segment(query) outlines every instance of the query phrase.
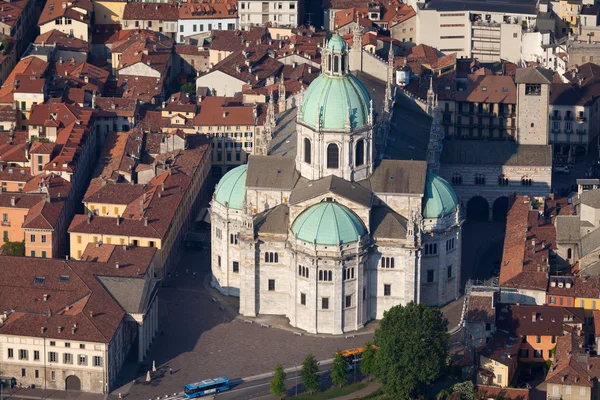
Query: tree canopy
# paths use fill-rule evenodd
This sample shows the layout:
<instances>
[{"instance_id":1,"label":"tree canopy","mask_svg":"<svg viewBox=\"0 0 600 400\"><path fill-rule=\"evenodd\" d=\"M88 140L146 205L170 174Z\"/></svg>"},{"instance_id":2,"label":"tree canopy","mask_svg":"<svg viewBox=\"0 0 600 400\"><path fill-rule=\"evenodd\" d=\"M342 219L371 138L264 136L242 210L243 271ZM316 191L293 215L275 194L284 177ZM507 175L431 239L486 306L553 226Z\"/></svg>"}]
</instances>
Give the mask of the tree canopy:
<instances>
[{"instance_id":1,"label":"tree canopy","mask_svg":"<svg viewBox=\"0 0 600 400\"><path fill-rule=\"evenodd\" d=\"M332 369L331 374L332 383L335 385L340 386L344 385L347 381L348 377L348 362L346 358L342 356L341 352L339 349L334 356Z\"/></svg>"},{"instance_id":2,"label":"tree canopy","mask_svg":"<svg viewBox=\"0 0 600 400\"><path fill-rule=\"evenodd\" d=\"M364 344L364 349L360 363L361 372L364 376L371 377L375 374L376 362L375 355L376 357L376 349L370 341Z\"/></svg>"},{"instance_id":3,"label":"tree canopy","mask_svg":"<svg viewBox=\"0 0 600 400\"><path fill-rule=\"evenodd\" d=\"M427 307L423 304L411 302L405 306L395 306L385 312L380 324L375 333L375 343L378 347L375 374L378 381L383 384L385 392L394 399L405 400L416 398L423 386L437 378L445 364L448 354L450 339L447 329L447 321L442 315L440 309Z\"/></svg>"},{"instance_id":4,"label":"tree canopy","mask_svg":"<svg viewBox=\"0 0 600 400\"><path fill-rule=\"evenodd\" d=\"M305 358L302 364L301 377L302 375L302 383L306 390L311 394L319 390L320 385L319 381L318 370L318 365L316 360L312 353L309 353Z\"/></svg>"},{"instance_id":5,"label":"tree canopy","mask_svg":"<svg viewBox=\"0 0 600 400\"><path fill-rule=\"evenodd\" d=\"M287 391L285 384L286 374L281 364L277 364L273 379L270 382L270 392L275 395L280 397L284 395Z\"/></svg>"}]
</instances>

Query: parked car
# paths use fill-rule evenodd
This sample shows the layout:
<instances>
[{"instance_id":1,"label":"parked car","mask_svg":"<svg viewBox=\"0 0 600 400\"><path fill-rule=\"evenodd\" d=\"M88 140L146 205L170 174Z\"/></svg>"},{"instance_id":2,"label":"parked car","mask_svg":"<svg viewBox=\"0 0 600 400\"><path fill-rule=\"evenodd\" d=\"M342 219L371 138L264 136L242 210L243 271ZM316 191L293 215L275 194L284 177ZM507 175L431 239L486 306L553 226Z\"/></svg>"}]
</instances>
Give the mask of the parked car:
<instances>
[{"instance_id":1,"label":"parked car","mask_svg":"<svg viewBox=\"0 0 600 400\"><path fill-rule=\"evenodd\" d=\"M553 170L558 173L564 173L569 174L570 172L570 171L569 167L565 166L557 166L553 167Z\"/></svg>"}]
</instances>

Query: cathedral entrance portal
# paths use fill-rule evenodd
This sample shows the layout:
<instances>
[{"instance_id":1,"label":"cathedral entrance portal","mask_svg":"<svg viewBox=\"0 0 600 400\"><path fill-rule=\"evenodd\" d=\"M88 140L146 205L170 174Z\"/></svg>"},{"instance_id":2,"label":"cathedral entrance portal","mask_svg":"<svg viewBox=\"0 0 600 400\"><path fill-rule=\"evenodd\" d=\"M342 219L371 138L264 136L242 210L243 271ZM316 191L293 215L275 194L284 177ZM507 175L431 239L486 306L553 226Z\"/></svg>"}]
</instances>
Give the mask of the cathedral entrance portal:
<instances>
[{"instance_id":1,"label":"cathedral entrance portal","mask_svg":"<svg viewBox=\"0 0 600 400\"><path fill-rule=\"evenodd\" d=\"M507 217L508 209L509 205L509 201L508 197L504 196L495 200L493 204L492 217L493 215L493 221L498 222L505 222Z\"/></svg>"},{"instance_id":2,"label":"cathedral entrance portal","mask_svg":"<svg viewBox=\"0 0 600 400\"><path fill-rule=\"evenodd\" d=\"M467 220L474 221L489 221L489 205L486 199L480 196L474 196L468 201L467 206Z\"/></svg>"}]
</instances>

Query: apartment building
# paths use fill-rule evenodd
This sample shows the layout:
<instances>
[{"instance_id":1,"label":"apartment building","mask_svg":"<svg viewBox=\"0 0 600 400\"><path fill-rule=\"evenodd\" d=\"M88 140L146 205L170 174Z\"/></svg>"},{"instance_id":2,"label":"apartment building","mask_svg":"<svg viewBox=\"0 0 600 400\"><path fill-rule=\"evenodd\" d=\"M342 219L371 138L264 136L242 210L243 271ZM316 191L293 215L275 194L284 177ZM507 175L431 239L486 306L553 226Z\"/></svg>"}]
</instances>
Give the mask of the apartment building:
<instances>
[{"instance_id":1,"label":"apartment building","mask_svg":"<svg viewBox=\"0 0 600 400\"><path fill-rule=\"evenodd\" d=\"M121 23L124 29L144 29L161 33L175 41L176 35L179 17L179 8L178 3L155 3L153 4L141 2L129 2L125 4Z\"/></svg>"},{"instance_id":2,"label":"apartment building","mask_svg":"<svg viewBox=\"0 0 600 400\"><path fill-rule=\"evenodd\" d=\"M156 249L130 248L104 245L86 250L86 261L58 260L54 259L36 260L20 257L3 256L0 265L4 278L1 283L0 307L4 313L0 316L0 365L4 374L15 378L18 385L54 390L72 390L107 394L115 388L117 376L131 351L135 358L142 361L158 328L157 281L152 279Z\"/></svg>"},{"instance_id":3,"label":"apartment building","mask_svg":"<svg viewBox=\"0 0 600 400\"><path fill-rule=\"evenodd\" d=\"M71 258L81 259L87 246L98 243L157 248L157 277L166 277L182 252L183 237L193 222L199 207L199 199L208 185L207 178L210 173L210 148L203 136L191 135L186 138L187 147L180 149L165 148L165 152L157 155L150 164L144 164L142 160L147 159L141 151L145 150L144 141L150 135L165 135L159 134L143 134L139 126L130 132L109 134L101 157L102 162L83 199L85 213L74 217L69 229ZM118 183L119 179L126 179L133 183ZM133 175L133 171L137 171L137 179Z\"/></svg>"},{"instance_id":4,"label":"apartment building","mask_svg":"<svg viewBox=\"0 0 600 400\"><path fill-rule=\"evenodd\" d=\"M518 305L503 305L498 313L504 318L498 318L497 325L498 329L508 332L521 338L522 340L519 350L519 361L524 362L539 362L554 359L554 350L557 344L557 339L564 334L566 327L573 329L583 329L585 315L582 309L575 308L540 306Z\"/></svg>"},{"instance_id":5,"label":"apartment building","mask_svg":"<svg viewBox=\"0 0 600 400\"><path fill-rule=\"evenodd\" d=\"M35 1L29 0L20 0L16 1L2 1L0 4L0 28L2 35L13 39L16 47L17 56L21 55L29 43L34 38L35 26Z\"/></svg>"},{"instance_id":6,"label":"apartment building","mask_svg":"<svg viewBox=\"0 0 600 400\"><path fill-rule=\"evenodd\" d=\"M263 26L267 23L275 27L286 27L295 28L302 24L304 16L303 2L296 0L277 1L271 0L264 1L262 0L247 0L238 2L239 24L241 29L247 30L252 27Z\"/></svg>"},{"instance_id":7,"label":"apartment building","mask_svg":"<svg viewBox=\"0 0 600 400\"><path fill-rule=\"evenodd\" d=\"M479 369L477 372L476 381L478 385L492 385L502 387L509 387L518 367L519 350L523 340L517 336L512 336L504 334L499 334L494 337L478 351L479 361Z\"/></svg>"},{"instance_id":8,"label":"apartment building","mask_svg":"<svg viewBox=\"0 0 600 400\"><path fill-rule=\"evenodd\" d=\"M234 30L238 28L238 16L236 3L228 3L230 2L220 3L213 2L209 3L181 3L179 10L179 14L177 40L180 43L184 43L186 37L200 33L208 32L212 32L213 29L218 30Z\"/></svg>"},{"instance_id":9,"label":"apartment building","mask_svg":"<svg viewBox=\"0 0 600 400\"><path fill-rule=\"evenodd\" d=\"M257 140L263 125L259 119L259 107L255 105L245 105L232 98L222 97L206 97L200 104L200 109L194 120L193 125L197 133L209 136L212 141L212 165L221 167L222 173L226 172L228 166L246 164L249 156L255 153Z\"/></svg>"},{"instance_id":10,"label":"apartment building","mask_svg":"<svg viewBox=\"0 0 600 400\"><path fill-rule=\"evenodd\" d=\"M43 34L55 29L89 43L91 37L90 30L93 7L91 2L83 0L48 0L41 13L38 23L40 29L40 33Z\"/></svg>"},{"instance_id":11,"label":"apartment building","mask_svg":"<svg viewBox=\"0 0 600 400\"><path fill-rule=\"evenodd\" d=\"M198 106L190 97L190 95L182 92L174 93L166 102L163 102L161 112L161 128L163 133L169 133L175 130L180 130L186 134L195 134L196 130L194 126L194 118L196 118Z\"/></svg>"},{"instance_id":12,"label":"apartment building","mask_svg":"<svg viewBox=\"0 0 600 400\"><path fill-rule=\"evenodd\" d=\"M500 4L466 1L454 1L450 3L442 0L432 0L428 2L416 4L408 3L417 10L416 37L417 43L424 43L436 48L445 53L457 53L457 57L476 58L483 62L494 62L502 59L517 63L520 59L521 32L534 29L537 13L536 2L532 0L521 1L511 0Z\"/></svg>"}]
</instances>

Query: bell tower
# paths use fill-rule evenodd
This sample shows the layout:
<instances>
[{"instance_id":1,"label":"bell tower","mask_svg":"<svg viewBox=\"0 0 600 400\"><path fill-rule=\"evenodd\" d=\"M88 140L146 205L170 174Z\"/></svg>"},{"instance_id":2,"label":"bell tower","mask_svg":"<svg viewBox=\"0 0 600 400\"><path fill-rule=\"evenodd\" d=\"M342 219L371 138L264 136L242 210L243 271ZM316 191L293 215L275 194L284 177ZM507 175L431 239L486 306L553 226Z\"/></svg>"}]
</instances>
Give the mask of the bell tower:
<instances>
[{"instance_id":1,"label":"bell tower","mask_svg":"<svg viewBox=\"0 0 600 400\"><path fill-rule=\"evenodd\" d=\"M318 180L331 174L349 181L357 181L367 179L373 171L373 103L365 86L351 73L349 64L350 52L344 39L335 33L324 45L321 51L322 57L322 74L312 82L302 99L302 103L298 106L296 167L302 176L310 180Z\"/></svg>"}]
</instances>

